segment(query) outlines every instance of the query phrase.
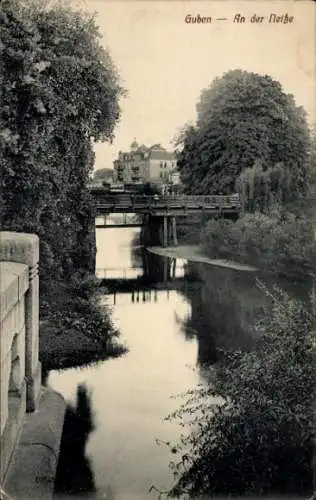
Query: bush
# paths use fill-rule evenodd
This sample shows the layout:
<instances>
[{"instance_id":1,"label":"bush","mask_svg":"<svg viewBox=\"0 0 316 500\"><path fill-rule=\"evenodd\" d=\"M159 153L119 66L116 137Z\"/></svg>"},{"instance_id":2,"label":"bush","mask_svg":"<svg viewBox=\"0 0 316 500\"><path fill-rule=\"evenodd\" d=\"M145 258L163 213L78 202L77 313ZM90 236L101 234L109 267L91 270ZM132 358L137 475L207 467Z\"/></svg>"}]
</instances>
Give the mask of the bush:
<instances>
[{"instance_id":1,"label":"bush","mask_svg":"<svg viewBox=\"0 0 316 500\"><path fill-rule=\"evenodd\" d=\"M235 223L225 220L211 220L207 225L201 236L202 249L210 256L237 260L246 263L253 264L273 274L293 279L301 280L315 276L316 248L314 237L314 232L311 222L305 218L275 210L269 215L258 213L252 214L248 213L240 217Z\"/></svg>"},{"instance_id":2,"label":"bush","mask_svg":"<svg viewBox=\"0 0 316 500\"><path fill-rule=\"evenodd\" d=\"M225 355L212 372L211 382L190 394L187 403L168 418L189 419L189 423L194 429L172 450L181 456L172 466L178 480L169 495L178 496L185 491L192 496L208 494L243 494L307 492L312 488L312 468L313 408L311 398L314 390L315 370L315 353L313 347L313 318L298 301L292 300L285 294L275 290L277 298L271 311L267 311L262 320L253 327L260 334L261 350L246 353L236 352Z\"/></svg>"},{"instance_id":3,"label":"bush","mask_svg":"<svg viewBox=\"0 0 316 500\"><path fill-rule=\"evenodd\" d=\"M40 336L40 359L45 370L75 366L80 366L100 359L104 360L110 357L116 357L127 351L118 341L119 332L115 327L111 319L110 310L104 305L100 305L96 279L87 273L77 272L67 285L62 281L51 281L48 287L42 290L42 296L40 314L41 321Z\"/></svg>"}]
</instances>

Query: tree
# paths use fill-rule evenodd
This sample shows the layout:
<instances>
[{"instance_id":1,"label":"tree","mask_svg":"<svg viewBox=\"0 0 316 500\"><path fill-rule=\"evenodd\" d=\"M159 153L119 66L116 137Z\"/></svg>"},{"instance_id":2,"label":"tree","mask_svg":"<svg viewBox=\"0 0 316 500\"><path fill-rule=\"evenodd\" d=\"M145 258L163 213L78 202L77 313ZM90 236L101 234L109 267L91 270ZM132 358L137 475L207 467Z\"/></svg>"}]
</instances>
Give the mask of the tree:
<instances>
[{"instance_id":1,"label":"tree","mask_svg":"<svg viewBox=\"0 0 316 500\"><path fill-rule=\"evenodd\" d=\"M312 138L311 159L311 190L313 194L315 194L316 188L316 123L315 123L312 130Z\"/></svg>"},{"instance_id":2,"label":"tree","mask_svg":"<svg viewBox=\"0 0 316 500\"><path fill-rule=\"evenodd\" d=\"M291 299L284 293L274 289L272 296L273 306L254 327L254 332L259 340L260 346L256 351L227 353L211 373L210 381L188 395L187 403L168 418L178 418L190 426L191 431L184 436L181 443L172 448L173 453L178 454L179 460L171 465L176 474L176 483L169 495L178 496L185 491L190 497L219 494L229 494L306 493L312 489L313 420L314 407L312 399L315 377L314 327L315 318L300 302Z\"/></svg>"},{"instance_id":3,"label":"tree","mask_svg":"<svg viewBox=\"0 0 316 500\"><path fill-rule=\"evenodd\" d=\"M309 154L310 146L309 131L304 110L296 105L293 96L284 93L280 84L270 77L239 70L233 70L214 80L210 87L202 91L197 107L197 118L196 125L187 127L182 133L179 141L182 147L178 153L178 167L188 192L199 193L227 193L234 192L236 179L244 169L250 169L259 161L264 172L282 163L289 173L290 192L294 197L305 195L309 177Z\"/></svg>"},{"instance_id":4,"label":"tree","mask_svg":"<svg viewBox=\"0 0 316 500\"><path fill-rule=\"evenodd\" d=\"M103 169L96 170L93 175L93 180L96 181L106 182L112 178L113 176L113 169L107 168L101 168Z\"/></svg>"},{"instance_id":5,"label":"tree","mask_svg":"<svg viewBox=\"0 0 316 500\"><path fill-rule=\"evenodd\" d=\"M0 7L1 31L1 91L0 134L2 186L2 227L11 230L33 232L39 235L41 243L41 277L64 277L71 273L74 266L88 267L93 251L90 228L94 217L92 204L86 187L93 163L92 141L112 141L114 128L120 116L119 99L123 93L116 70L109 54L99 43L100 35L93 16L75 11L64 5L47 2L44 7L39 3L29 3L18 0L4 0Z\"/></svg>"},{"instance_id":6,"label":"tree","mask_svg":"<svg viewBox=\"0 0 316 500\"><path fill-rule=\"evenodd\" d=\"M294 199L291 183L291 173L288 167L281 163L276 164L271 167L264 169L260 161L256 161L252 168L245 168L236 180L236 189L240 196L244 212L253 212L257 211L265 213L271 212L274 207L281 207Z\"/></svg>"}]
</instances>

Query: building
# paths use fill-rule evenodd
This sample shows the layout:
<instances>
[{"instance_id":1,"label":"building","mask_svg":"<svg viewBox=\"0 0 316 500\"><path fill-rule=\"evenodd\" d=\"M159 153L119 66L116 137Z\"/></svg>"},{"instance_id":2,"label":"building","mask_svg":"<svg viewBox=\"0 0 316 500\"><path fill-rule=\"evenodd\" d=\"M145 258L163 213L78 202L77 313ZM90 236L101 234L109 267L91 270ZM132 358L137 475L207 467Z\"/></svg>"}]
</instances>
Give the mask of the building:
<instances>
[{"instance_id":1,"label":"building","mask_svg":"<svg viewBox=\"0 0 316 500\"><path fill-rule=\"evenodd\" d=\"M114 162L114 182L133 183L142 183L149 182L159 184L166 184L172 182L171 177L176 168L176 158L174 153L169 152L159 144L148 147L140 145L134 139L129 152L119 152L118 158Z\"/></svg>"}]
</instances>

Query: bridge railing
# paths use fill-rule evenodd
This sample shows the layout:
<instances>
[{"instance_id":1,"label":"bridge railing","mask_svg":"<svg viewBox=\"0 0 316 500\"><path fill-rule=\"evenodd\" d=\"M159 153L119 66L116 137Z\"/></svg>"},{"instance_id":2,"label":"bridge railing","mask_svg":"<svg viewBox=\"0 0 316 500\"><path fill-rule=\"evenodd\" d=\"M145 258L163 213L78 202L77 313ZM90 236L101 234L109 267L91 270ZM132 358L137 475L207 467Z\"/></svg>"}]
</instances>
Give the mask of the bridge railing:
<instances>
[{"instance_id":1,"label":"bridge railing","mask_svg":"<svg viewBox=\"0 0 316 500\"><path fill-rule=\"evenodd\" d=\"M205 207L203 206L218 208L229 207L238 208L240 205L240 200L238 194L226 195L184 195L178 196L166 195L168 196L142 195L118 194L99 193L95 198L97 205L111 205L115 206L120 205L126 207L138 206L165 207Z\"/></svg>"}]
</instances>

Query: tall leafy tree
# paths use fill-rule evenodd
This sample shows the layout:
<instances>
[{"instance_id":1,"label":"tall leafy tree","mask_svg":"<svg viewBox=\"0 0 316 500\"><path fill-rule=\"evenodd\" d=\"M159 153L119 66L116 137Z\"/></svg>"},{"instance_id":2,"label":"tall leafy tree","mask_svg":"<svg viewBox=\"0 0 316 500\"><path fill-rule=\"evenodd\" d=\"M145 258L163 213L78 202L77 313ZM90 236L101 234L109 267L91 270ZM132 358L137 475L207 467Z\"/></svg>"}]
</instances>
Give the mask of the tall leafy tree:
<instances>
[{"instance_id":1,"label":"tall leafy tree","mask_svg":"<svg viewBox=\"0 0 316 500\"><path fill-rule=\"evenodd\" d=\"M178 165L183 180L186 186L187 192L204 193L228 193L234 191L236 179L245 168L252 168L259 160L264 171L278 165L283 164L290 176L290 192L295 196L305 195L309 178L309 160L310 142L308 126L304 109L296 105L293 96L284 93L280 84L267 75L263 76L257 74L239 70L233 70L214 80L210 87L202 91L197 106L197 125L188 127L182 134L179 140Z\"/></svg>"},{"instance_id":2,"label":"tall leafy tree","mask_svg":"<svg viewBox=\"0 0 316 500\"><path fill-rule=\"evenodd\" d=\"M0 7L1 37L1 73L0 90L1 94L0 131L2 194L1 202L2 228L37 233L41 239L41 257L42 273L65 276L74 265L88 266L89 255L93 249L88 229L93 217L93 210L86 186L93 164L92 141L111 141L120 114L119 99L123 93L117 72L108 51L103 48L100 42L100 35L93 16L75 11L61 3L55 4L28 3L21 0L4 0Z\"/></svg>"}]
</instances>

